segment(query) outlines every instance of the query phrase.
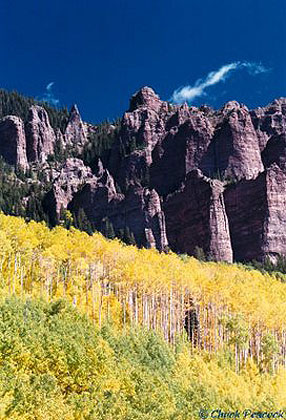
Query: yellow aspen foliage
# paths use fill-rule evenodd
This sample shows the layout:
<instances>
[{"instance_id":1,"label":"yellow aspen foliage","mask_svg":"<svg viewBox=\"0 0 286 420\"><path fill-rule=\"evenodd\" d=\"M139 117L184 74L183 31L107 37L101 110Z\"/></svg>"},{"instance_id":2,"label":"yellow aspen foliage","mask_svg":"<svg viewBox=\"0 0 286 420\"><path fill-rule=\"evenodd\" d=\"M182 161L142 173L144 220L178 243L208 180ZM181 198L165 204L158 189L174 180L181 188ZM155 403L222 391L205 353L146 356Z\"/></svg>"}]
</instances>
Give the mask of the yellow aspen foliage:
<instances>
[{"instance_id":1,"label":"yellow aspen foliage","mask_svg":"<svg viewBox=\"0 0 286 420\"><path fill-rule=\"evenodd\" d=\"M108 321L120 328L138 325L163 333L163 338L174 346L178 340L190 340L190 345L211 353L228 348L234 356L236 369L243 369L249 360L255 360L261 370L275 371L281 366L286 366L286 328L285 324L286 302L286 285L273 276L226 263L201 262L193 258L182 258L171 252L165 254L153 249L139 249L134 246L127 246L118 240L108 240L97 232L90 236L73 228L68 230L60 225L50 231L44 223L26 222L20 218L0 214L0 270L1 296L13 295L25 297L40 297L49 301L64 298L80 311L92 319L94 324L101 327ZM186 317L192 318L192 324L186 337ZM273 344L267 342L267 337L272 337Z\"/></svg>"}]
</instances>

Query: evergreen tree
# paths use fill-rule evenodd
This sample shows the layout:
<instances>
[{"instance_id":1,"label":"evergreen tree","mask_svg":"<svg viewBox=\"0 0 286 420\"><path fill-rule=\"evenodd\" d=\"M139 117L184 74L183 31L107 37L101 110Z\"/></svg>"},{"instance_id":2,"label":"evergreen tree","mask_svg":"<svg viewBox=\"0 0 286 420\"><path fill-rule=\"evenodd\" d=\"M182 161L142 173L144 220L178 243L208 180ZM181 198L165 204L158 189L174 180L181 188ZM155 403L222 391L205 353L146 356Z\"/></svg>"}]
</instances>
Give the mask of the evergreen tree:
<instances>
[{"instance_id":1,"label":"evergreen tree","mask_svg":"<svg viewBox=\"0 0 286 420\"><path fill-rule=\"evenodd\" d=\"M109 219L107 218L109 217L104 217L106 218L102 219L101 226L101 231L103 234L105 236L110 239L114 239L115 237L115 232L113 226L113 225Z\"/></svg>"},{"instance_id":2,"label":"evergreen tree","mask_svg":"<svg viewBox=\"0 0 286 420\"><path fill-rule=\"evenodd\" d=\"M197 246L196 245L194 252L194 254L195 258L196 258L201 261L206 261L207 259L203 249Z\"/></svg>"},{"instance_id":3,"label":"evergreen tree","mask_svg":"<svg viewBox=\"0 0 286 420\"><path fill-rule=\"evenodd\" d=\"M124 231L123 241L128 245L136 245L136 242L135 237L133 232L131 232L128 226L125 226Z\"/></svg>"},{"instance_id":4,"label":"evergreen tree","mask_svg":"<svg viewBox=\"0 0 286 420\"><path fill-rule=\"evenodd\" d=\"M94 231L92 224L89 220L83 208L79 208L78 212L73 214L73 216L74 226L80 230L84 231L91 235Z\"/></svg>"}]
</instances>

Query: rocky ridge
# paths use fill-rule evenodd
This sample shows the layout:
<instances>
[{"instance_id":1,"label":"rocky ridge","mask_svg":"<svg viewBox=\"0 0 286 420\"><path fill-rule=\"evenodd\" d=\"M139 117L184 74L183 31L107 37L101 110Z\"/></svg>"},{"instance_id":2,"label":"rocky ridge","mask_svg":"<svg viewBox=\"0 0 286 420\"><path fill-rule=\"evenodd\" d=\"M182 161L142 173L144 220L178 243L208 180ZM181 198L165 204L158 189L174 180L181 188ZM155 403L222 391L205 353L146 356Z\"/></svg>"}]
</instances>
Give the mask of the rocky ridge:
<instances>
[{"instance_id":1,"label":"rocky ridge","mask_svg":"<svg viewBox=\"0 0 286 420\"><path fill-rule=\"evenodd\" d=\"M49 215L51 224L58 224L63 210L69 210L74 215L83 212L94 228L102 231L107 222L117 236L122 237L127 231L139 246L155 247L161 251L170 248L177 252L194 255L199 248L210 258L219 261L245 261L253 259L264 260L267 256L274 260L279 255L286 254L286 219L285 215L286 190L286 98L280 98L264 108L249 111L247 107L235 101L228 102L221 110L217 111L205 106L199 108L172 104L162 101L150 87L144 87L132 96L128 110L123 116L117 131L111 123L105 133L108 145L99 152L101 128L83 122L77 107L73 106L64 130L52 128L48 115L44 108L38 105L32 105L26 122L15 116L5 116L0 122L0 154L6 162L27 171L32 167L42 172L47 185L43 205ZM64 157L59 161L53 156L60 147Z\"/></svg>"}]
</instances>

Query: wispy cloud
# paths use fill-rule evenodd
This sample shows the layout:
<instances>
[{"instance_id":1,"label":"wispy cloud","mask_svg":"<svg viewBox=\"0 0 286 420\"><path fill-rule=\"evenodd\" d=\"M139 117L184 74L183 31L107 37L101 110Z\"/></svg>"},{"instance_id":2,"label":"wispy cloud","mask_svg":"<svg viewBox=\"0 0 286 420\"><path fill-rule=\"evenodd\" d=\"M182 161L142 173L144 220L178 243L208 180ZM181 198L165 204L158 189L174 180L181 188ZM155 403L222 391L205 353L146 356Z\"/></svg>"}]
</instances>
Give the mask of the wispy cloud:
<instances>
[{"instance_id":1,"label":"wispy cloud","mask_svg":"<svg viewBox=\"0 0 286 420\"><path fill-rule=\"evenodd\" d=\"M266 72L270 70L266 68L260 63L246 62L241 62L239 61L224 65L217 70L209 73L206 78L197 80L193 86L188 85L180 88L174 91L171 100L176 103L181 103L186 101L191 102L196 98L207 95L205 91L208 87L224 81L233 71L245 69L247 70L249 74L254 75Z\"/></svg>"},{"instance_id":2,"label":"wispy cloud","mask_svg":"<svg viewBox=\"0 0 286 420\"><path fill-rule=\"evenodd\" d=\"M46 90L42 97L41 96L40 100L48 103L54 106L58 106L60 102L59 99L54 96L53 90L54 82L49 82L46 87Z\"/></svg>"}]
</instances>

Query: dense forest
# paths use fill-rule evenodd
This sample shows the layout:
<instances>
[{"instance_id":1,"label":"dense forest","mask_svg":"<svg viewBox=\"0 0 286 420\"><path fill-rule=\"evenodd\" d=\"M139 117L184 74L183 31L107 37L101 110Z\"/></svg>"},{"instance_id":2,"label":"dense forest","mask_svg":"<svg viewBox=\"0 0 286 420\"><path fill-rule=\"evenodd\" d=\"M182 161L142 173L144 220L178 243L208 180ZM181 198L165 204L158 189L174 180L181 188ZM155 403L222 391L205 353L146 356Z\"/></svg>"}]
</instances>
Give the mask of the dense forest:
<instances>
[{"instance_id":1,"label":"dense forest","mask_svg":"<svg viewBox=\"0 0 286 420\"><path fill-rule=\"evenodd\" d=\"M286 408L285 390L286 382L286 344L285 315L286 285L270 275L224 263L202 262L190 257L180 257L172 253L162 254L155 250L147 250L125 245L117 240L108 240L98 233L90 235L72 228L68 230L61 226L50 230L45 224L1 214L0 219L0 285L1 289L0 310L0 364L1 418L14 419L174 419L197 418L198 410L203 407L218 407L227 410L259 409L268 411Z\"/></svg>"}]
</instances>

